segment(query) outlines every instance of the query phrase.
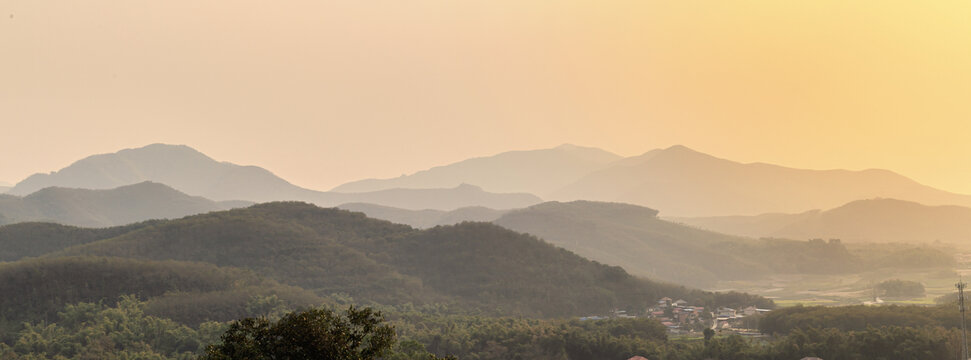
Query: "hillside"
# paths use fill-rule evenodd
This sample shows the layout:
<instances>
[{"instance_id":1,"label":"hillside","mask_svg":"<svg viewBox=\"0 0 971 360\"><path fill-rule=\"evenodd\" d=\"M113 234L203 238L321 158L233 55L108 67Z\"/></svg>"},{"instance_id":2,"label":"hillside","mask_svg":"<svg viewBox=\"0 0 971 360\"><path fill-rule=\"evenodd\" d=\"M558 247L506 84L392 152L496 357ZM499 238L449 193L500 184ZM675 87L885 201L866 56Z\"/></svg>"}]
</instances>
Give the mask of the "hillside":
<instances>
[{"instance_id":1,"label":"hillside","mask_svg":"<svg viewBox=\"0 0 971 360\"><path fill-rule=\"evenodd\" d=\"M637 275L701 287L713 286L717 280L757 279L771 273L843 273L861 270L860 259L853 256L840 244L779 240L755 240L706 231L658 219L656 210L628 204L577 201L568 203L551 202L509 212L493 222L499 225L517 231L531 234L590 259L608 264L618 265Z\"/></svg>"},{"instance_id":2,"label":"hillside","mask_svg":"<svg viewBox=\"0 0 971 360\"><path fill-rule=\"evenodd\" d=\"M417 228L428 228L440 225L452 225L466 221L485 222L491 222L510 210L499 210L483 207L468 207L456 209L451 211L433 210L411 210L364 203L349 203L338 206L338 208L363 213L372 218L387 220L395 223L408 225Z\"/></svg>"},{"instance_id":3,"label":"hillside","mask_svg":"<svg viewBox=\"0 0 971 360\"><path fill-rule=\"evenodd\" d=\"M30 222L0 226L0 262L7 261L15 261L27 257L35 257L65 249L72 246L84 244L121 235L151 225L155 222L150 221L125 226L106 228L85 228L49 223Z\"/></svg>"},{"instance_id":4,"label":"hillside","mask_svg":"<svg viewBox=\"0 0 971 360\"><path fill-rule=\"evenodd\" d=\"M337 192L364 192L400 188L451 188L464 183L477 185L490 192L511 193L518 193L522 192L542 195L568 184L591 172L601 169L611 162L619 160L621 156L599 149L566 144L555 148L525 151L510 151L487 157L473 158L451 164L436 167L391 179L367 179L344 184L332 189Z\"/></svg>"},{"instance_id":5,"label":"hillside","mask_svg":"<svg viewBox=\"0 0 971 360\"><path fill-rule=\"evenodd\" d=\"M253 296L274 295L292 306L304 306L322 303L322 299L305 290L280 284L272 280L262 279L251 272L238 269L220 268L206 264L166 261L162 262L114 258L78 257L37 259L12 263L0 264L0 301L1 324L16 325L21 321L53 320L64 305L80 302L112 302L124 295L133 295L142 300L149 300L148 312L176 319L192 319L195 323L207 320L224 321L255 315L247 312L247 303Z\"/></svg>"},{"instance_id":6,"label":"hillside","mask_svg":"<svg viewBox=\"0 0 971 360\"><path fill-rule=\"evenodd\" d=\"M522 209L503 211L478 208L467 208L449 212L437 211L417 211L362 204L347 204L342 206L349 210L365 212L368 216L422 228L460 223L464 221L490 221L509 229L535 235L548 242L604 264L618 265L635 275L701 287L711 286L720 280L756 279L771 273L847 273L886 263L881 260L859 258L849 254L846 248L839 244L773 239L757 240L707 231L657 218L656 210L630 204L577 201L567 203L549 202ZM922 263L915 266L928 266Z\"/></svg>"},{"instance_id":7,"label":"hillside","mask_svg":"<svg viewBox=\"0 0 971 360\"><path fill-rule=\"evenodd\" d=\"M677 221L714 231L763 237L779 237L795 239L824 238L838 238L845 241L872 242L928 243L938 241L963 245L971 244L971 208L958 206L927 206L914 202L891 199L857 200L827 211L814 211L798 214L775 214L752 216L693 218L678 218Z\"/></svg>"},{"instance_id":8,"label":"hillside","mask_svg":"<svg viewBox=\"0 0 971 360\"><path fill-rule=\"evenodd\" d=\"M173 260L203 262L223 266L247 268L281 282L313 290L319 294L345 293L361 300L392 304L407 303L449 302L491 313L516 314L546 317L602 313L614 307L641 307L661 295L711 300L714 295L634 278L622 269L593 262L534 238L489 224L467 223L421 231L343 210L325 209L302 203L268 203L241 209L198 215L176 220L162 221L110 238L72 247L52 254L47 257L78 255L110 256L152 260Z\"/></svg>"},{"instance_id":9,"label":"hillside","mask_svg":"<svg viewBox=\"0 0 971 360\"><path fill-rule=\"evenodd\" d=\"M533 205L543 201L534 195L525 193L493 193L485 191L480 187L468 184L461 184L455 187L444 189L391 189L360 193L343 193L331 192L321 193L314 197L314 203L323 206L335 206L348 203L368 203L391 207L415 210L435 209L440 210L451 210L468 207L482 207L500 209L518 208Z\"/></svg>"},{"instance_id":10,"label":"hillside","mask_svg":"<svg viewBox=\"0 0 971 360\"><path fill-rule=\"evenodd\" d=\"M204 198L187 195L162 184L149 182L144 182L108 190L73 189L52 187L43 189L22 198L8 195L0 195L0 225L19 222L42 221L86 227L105 227L122 225L152 219L174 218L211 211L224 210L236 205L248 205L233 203L218 203Z\"/></svg>"},{"instance_id":11,"label":"hillside","mask_svg":"<svg viewBox=\"0 0 971 360\"><path fill-rule=\"evenodd\" d=\"M219 162L187 146L181 145L154 144L139 148L126 149L110 154L93 155L78 161L63 169L47 174L35 174L17 184L9 191L10 195L23 196L48 187L95 189L109 189L149 181L164 184L184 193L217 201L231 201L260 202L293 200L309 202L322 206L336 206L343 203L362 202L412 209L433 209L448 210L471 206L484 206L494 208L513 208L526 206L542 202L537 196L524 193L491 193L471 185L457 184L444 188L426 189L390 189L366 192L324 192L298 187L262 168L254 166L242 166L226 162Z\"/></svg>"},{"instance_id":12,"label":"hillside","mask_svg":"<svg viewBox=\"0 0 971 360\"><path fill-rule=\"evenodd\" d=\"M718 158L680 146L674 146L666 149L653 150L642 155L618 161L552 193L545 198L553 200L592 200L626 202L660 209L665 216L691 217L706 216L751 215L767 213L797 213L812 209L832 208L856 200L879 197L909 200L931 205L971 205L971 196L952 193L925 186L898 174L884 170L849 171L845 170L805 170L760 163L745 164Z\"/></svg>"}]
</instances>

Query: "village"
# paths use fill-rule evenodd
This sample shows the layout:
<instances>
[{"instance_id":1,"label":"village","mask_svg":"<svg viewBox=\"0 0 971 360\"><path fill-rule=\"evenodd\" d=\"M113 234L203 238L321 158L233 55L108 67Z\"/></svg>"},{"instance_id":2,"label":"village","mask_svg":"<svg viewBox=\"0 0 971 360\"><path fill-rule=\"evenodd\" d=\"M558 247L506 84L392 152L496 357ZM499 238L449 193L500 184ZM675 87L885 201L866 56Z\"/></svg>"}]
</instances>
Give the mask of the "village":
<instances>
[{"instance_id":1,"label":"village","mask_svg":"<svg viewBox=\"0 0 971 360\"><path fill-rule=\"evenodd\" d=\"M721 332L730 332L745 336L761 336L757 329L757 317L772 310L750 306L740 309L734 309L726 307L720 307L712 311L700 306L695 306L682 299L674 300L668 297L664 297L657 300L655 305L647 309L644 316L657 320L667 327L669 334L686 334L699 333L708 328ZM635 318L640 316L630 314L624 310L615 310L610 317L617 318ZM608 317L599 316L581 317L580 321L607 319Z\"/></svg>"}]
</instances>

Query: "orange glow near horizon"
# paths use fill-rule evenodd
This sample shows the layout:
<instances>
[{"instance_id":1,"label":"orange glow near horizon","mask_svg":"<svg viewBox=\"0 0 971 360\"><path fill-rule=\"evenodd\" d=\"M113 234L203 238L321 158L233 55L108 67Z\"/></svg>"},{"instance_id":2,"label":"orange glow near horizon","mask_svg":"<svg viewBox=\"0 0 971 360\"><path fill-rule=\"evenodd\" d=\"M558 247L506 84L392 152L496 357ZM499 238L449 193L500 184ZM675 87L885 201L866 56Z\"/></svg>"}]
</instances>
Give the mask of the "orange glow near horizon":
<instances>
[{"instance_id":1,"label":"orange glow near horizon","mask_svg":"<svg viewBox=\"0 0 971 360\"><path fill-rule=\"evenodd\" d=\"M299 185L321 190L364 177L391 177L475 156L573 143L631 155L679 143L719 157L745 162L759 161L800 168L887 168L943 190L971 193L971 1L840 1L556 1L297 1L281 4L250 1L151 1L56 3L16 0L0 3L0 180L15 182L35 172L54 171L83 156L158 142L187 144L219 160L262 166Z\"/></svg>"}]
</instances>

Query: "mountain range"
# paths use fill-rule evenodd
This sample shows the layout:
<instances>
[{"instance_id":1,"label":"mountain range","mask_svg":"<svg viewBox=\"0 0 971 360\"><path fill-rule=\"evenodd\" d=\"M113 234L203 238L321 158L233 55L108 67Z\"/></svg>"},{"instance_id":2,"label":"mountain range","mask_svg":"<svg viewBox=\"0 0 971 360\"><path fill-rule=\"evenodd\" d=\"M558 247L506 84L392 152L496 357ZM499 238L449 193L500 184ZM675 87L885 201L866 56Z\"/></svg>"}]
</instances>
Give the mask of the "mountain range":
<instances>
[{"instance_id":1,"label":"mountain range","mask_svg":"<svg viewBox=\"0 0 971 360\"><path fill-rule=\"evenodd\" d=\"M886 256L905 258L914 247L895 249L886 254L861 258L851 254L839 242L801 241L782 239L756 239L719 233L659 218L657 210L629 204L583 201L568 202L548 202L521 209L503 211L483 208L466 208L449 212L437 211L415 211L363 204L345 204L340 207L354 211L360 211L371 217L422 227L445 226L466 221L488 221L515 231L534 235L550 243L601 263L621 266L634 275L705 288L713 287L718 281L756 279L772 274L852 273L887 265ZM935 267L938 260L949 257L934 248L921 250L935 261L906 260L917 267ZM952 264L945 259L939 264Z\"/></svg>"},{"instance_id":2,"label":"mountain range","mask_svg":"<svg viewBox=\"0 0 971 360\"><path fill-rule=\"evenodd\" d=\"M837 238L847 241L918 243L942 242L965 245L971 242L971 208L958 206L928 206L914 202L891 199L870 199L854 201L826 211L815 210L794 214L766 214L755 216L728 216L718 217L672 218L671 220L713 231L752 237L771 237L797 239L822 238Z\"/></svg>"},{"instance_id":3,"label":"mountain range","mask_svg":"<svg viewBox=\"0 0 971 360\"><path fill-rule=\"evenodd\" d=\"M523 192L535 194L544 197L556 189L563 187L622 158L618 155L599 149L566 144L554 148L525 151L510 151L487 157L473 158L447 165L435 167L412 174L390 179L365 179L344 184L332 189L338 192L361 192L382 190L396 188L449 188L465 183L474 184L492 192Z\"/></svg>"},{"instance_id":4,"label":"mountain range","mask_svg":"<svg viewBox=\"0 0 971 360\"><path fill-rule=\"evenodd\" d=\"M499 210L480 206L459 208L451 211L433 210L411 210L365 203L348 203L337 206L338 208L363 213L372 218L381 219L422 229L443 225L452 225L467 221L478 222L491 222L511 210Z\"/></svg>"},{"instance_id":5,"label":"mountain range","mask_svg":"<svg viewBox=\"0 0 971 360\"><path fill-rule=\"evenodd\" d=\"M235 201L217 202L200 197L187 195L162 184L150 182L137 183L108 190L98 190L49 187L38 191L24 197L9 195L0 195L0 225L19 222L42 221L54 222L62 224L89 227L103 227L123 225L150 219L178 218L188 215L251 205L251 203Z\"/></svg>"},{"instance_id":6,"label":"mountain range","mask_svg":"<svg viewBox=\"0 0 971 360\"><path fill-rule=\"evenodd\" d=\"M811 209L832 208L852 201L877 197L901 199L932 205L958 205L971 206L971 196L934 189L887 170L807 170L760 163L741 163L715 157L681 146L652 150L641 155L625 158L597 149L565 145L553 149L508 152L489 157L477 158L437 167L393 179L358 181L339 186L335 190L373 190L391 187L422 188L441 186L461 182L483 186L487 190L501 189L510 192L528 192L540 195L543 199L560 201L587 200L630 203L658 209L665 216L703 216L752 215L777 212L794 213Z\"/></svg>"},{"instance_id":7,"label":"mountain range","mask_svg":"<svg viewBox=\"0 0 971 360\"><path fill-rule=\"evenodd\" d=\"M379 191L354 193L324 192L298 187L262 168L254 166L242 166L225 162L219 162L187 146L179 145L153 144L140 148L122 150L116 153L95 155L80 160L63 169L47 174L35 174L15 185L7 194L23 196L51 186L70 188L97 189L108 189L148 181L162 183L187 194L217 201L240 200L254 202L293 200L310 202L322 206L332 206L352 202L364 202L410 209L437 209L448 210L469 206L486 206L496 208L517 208L542 202L538 197L523 193L498 194L487 192L473 185L461 184L448 188L422 189L387 189Z\"/></svg>"},{"instance_id":8,"label":"mountain range","mask_svg":"<svg viewBox=\"0 0 971 360\"><path fill-rule=\"evenodd\" d=\"M53 224L26 223L0 227L0 249L5 249L5 258L12 262L30 256L52 259L86 256L152 261L173 261L211 264L223 268L243 268L284 284L310 290L322 296L340 293L381 304L428 303L455 303L467 309L534 316L563 316L605 312L616 307L643 307L661 295L704 298L712 294L633 277L620 267L605 265L588 260L535 238L486 223L470 223L419 230L343 210L321 208L305 203L288 202L259 204L247 208L196 215L174 220L161 220L108 229L82 229Z\"/></svg>"},{"instance_id":9,"label":"mountain range","mask_svg":"<svg viewBox=\"0 0 971 360\"><path fill-rule=\"evenodd\" d=\"M810 209L831 208L856 200L878 197L901 199L932 205L971 205L971 196L952 193L925 186L905 177L887 170L815 170L797 169L761 163L744 164L707 155L682 146L675 146L665 149L653 150L642 155L621 160L604 169L589 174L578 181L553 193L550 200L567 200L580 199L624 202L643 205L658 209L666 216L752 215L776 212L802 212Z\"/></svg>"},{"instance_id":10,"label":"mountain range","mask_svg":"<svg viewBox=\"0 0 971 360\"><path fill-rule=\"evenodd\" d=\"M107 189L147 181L163 183L187 194L219 201L236 200L259 202L289 200L306 201L322 206L336 206L348 203L363 203L417 210L453 210L458 208L479 206L497 209L519 208L541 203L542 199L562 201L587 200L630 203L658 209L666 217L687 217L797 213L813 209L833 208L852 201L879 197L918 202L923 204L971 206L971 196L953 193L929 187L887 170L807 170L760 163L741 163L718 158L680 146L652 150L642 155L624 158L600 149L566 145L550 149L515 151L453 163L393 179L370 179L347 183L327 192L298 187L262 168L219 162L187 146L155 144L144 147L87 157L61 170L47 174L35 174L15 185L8 194L23 196L49 186L95 189Z\"/></svg>"}]
</instances>

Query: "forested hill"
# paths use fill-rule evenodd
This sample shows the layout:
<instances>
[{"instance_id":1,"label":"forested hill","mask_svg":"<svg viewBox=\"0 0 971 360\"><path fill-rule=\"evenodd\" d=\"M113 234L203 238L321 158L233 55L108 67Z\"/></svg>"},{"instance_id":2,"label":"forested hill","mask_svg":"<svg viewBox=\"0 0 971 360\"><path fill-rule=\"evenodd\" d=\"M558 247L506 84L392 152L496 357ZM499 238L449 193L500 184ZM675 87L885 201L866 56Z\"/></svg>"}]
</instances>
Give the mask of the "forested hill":
<instances>
[{"instance_id":1,"label":"forested hill","mask_svg":"<svg viewBox=\"0 0 971 360\"><path fill-rule=\"evenodd\" d=\"M218 266L250 269L280 282L308 289L322 295L345 293L358 300L389 304L404 303L449 303L487 313L546 317L599 314L614 308L641 308L662 296L679 297L698 303L718 304L769 303L764 299L739 295L726 297L633 277L622 269L593 262L530 236L485 223L470 223L419 230L343 210L320 208L309 204L288 202L260 204L248 208L197 215L175 220L158 221L115 234L108 238L69 247L46 255L50 257L81 255L111 256L147 260L177 260L209 263Z\"/></svg>"},{"instance_id":2,"label":"forested hill","mask_svg":"<svg viewBox=\"0 0 971 360\"><path fill-rule=\"evenodd\" d=\"M582 201L564 203L551 202L508 212L493 223L517 231L535 235L587 258L606 263L622 266L633 274L701 287L711 286L719 280L755 279L770 273L844 273L858 271L866 266L862 260L850 254L840 242L814 242L771 239L758 240L716 233L658 219L656 210L629 204Z\"/></svg>"},{"instance_id":3,"label":"forested hill","mask_svg":"<svg viewBox=\"0 0 971 360\"><path fill-rule=\"evenodd\" d=\"M849 273L908 264L915 267L947 266L954 263L945 252L925 247L909 246L877 252L852 253L839 241L813 241L770 238L756 239L713 232L658 218L658 210L630 204L586 201L549 202L521 209L499 210L478 207L459 209L449 212L430 210L417 211L367 204L344 204L342 208L363 212L372 217L424 228L439 225L455 224L464 221L489 221L511 230L530 234L589 259L622 267L633 275L699 287L711 287L721 280L743 280L760 278L770 274L792 274Z\"/></svg>"},{"instance_id":4,"label":"forested hill","mask_svg":"<svg viewBox=\"0 0 971 360\"><path fill-rule=\"evenodd\" d=\"M64 249L69 247L88 243L121 235L143 227L151 225L153 220L129 225L109 228L85 228L51 223L31 222L0 226L0 262L7 261L15 261L27 257L35 257Z\"/></svg>"}]
</instances>

